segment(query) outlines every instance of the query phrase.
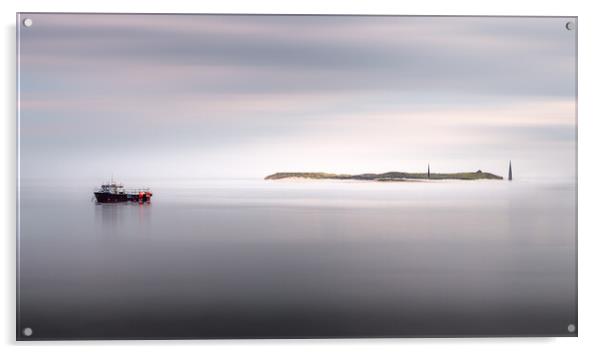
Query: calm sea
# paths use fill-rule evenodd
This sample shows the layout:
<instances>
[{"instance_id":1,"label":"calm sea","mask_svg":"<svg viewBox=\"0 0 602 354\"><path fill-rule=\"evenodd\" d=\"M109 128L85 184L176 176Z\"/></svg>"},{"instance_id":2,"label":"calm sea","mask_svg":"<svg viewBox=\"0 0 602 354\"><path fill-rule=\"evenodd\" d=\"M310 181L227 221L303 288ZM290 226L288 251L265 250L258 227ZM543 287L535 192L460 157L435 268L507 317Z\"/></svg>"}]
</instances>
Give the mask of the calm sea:
<instances>
[{"instance_id":1,"label":"calm sea","mask_svg":"<svg viewBox=\"0 0 602 354\"><path fill-rule=\"evenodd\" d=\"M28 326L34 331L30 339L296 337L524 335L570 335L566 327L576 323L576 224L575 183L558 181L450 181L391 183L340 181L268 181L258 180L177 180L148 183L155 193L151 204L96 204L92 199L93 185L47 185L41 182L23 181L21 185L20 226L18 332Z\"/></svg>"}]
</instances>

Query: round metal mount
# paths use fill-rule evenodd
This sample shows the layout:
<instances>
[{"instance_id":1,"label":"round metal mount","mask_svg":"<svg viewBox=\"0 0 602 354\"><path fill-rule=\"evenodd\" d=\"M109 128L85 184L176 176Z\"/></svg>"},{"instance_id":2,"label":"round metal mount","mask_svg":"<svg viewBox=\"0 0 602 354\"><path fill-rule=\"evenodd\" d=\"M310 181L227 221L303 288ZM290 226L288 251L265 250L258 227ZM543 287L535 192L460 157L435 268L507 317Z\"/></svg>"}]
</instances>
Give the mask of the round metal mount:
<instances>
[{"instance_id":1,"label":"round metal mount","mask_svg":"<svg viewBox=\"0 0 602 354\"><path fill-rule=\"evenodd\" d=\"M565 24L565 28L570 31L574 29L575 27L575 26L574 22L570 21Z\"/></svg>"},{"instance_id":2,"label":"round metal mount","mask_svg":"<svg viewBox=\"0 0 602 354\"><path fill-rule=\"evenodd\" d=\"M24 328L22 332L23 332L24 335L28 337L32 335L33 334L33 330L31 328L27 327L25 328Z\"/></svg>"},{"instance_id":3,"label":"round metal mount","mask_svg":"<svg viewBox=\"0 0 602 354\"><path fill-rule=\"evenodd\" d=\"M574 333L576 330L576 326L573 324L569 324L567 328L568 332L570 333Z\"/></svg>"},{"instance_id":4,"label":"round metal mount","mask_svg":"<svg viewBox=\"0 0 602 354\"><path fill-rule=\"evenodd\" d=\"M30 27L33 25L33 20L30 18L26 18L23 20L23 24L24 26L29 28Z\"/></svg>"}]
</instances>

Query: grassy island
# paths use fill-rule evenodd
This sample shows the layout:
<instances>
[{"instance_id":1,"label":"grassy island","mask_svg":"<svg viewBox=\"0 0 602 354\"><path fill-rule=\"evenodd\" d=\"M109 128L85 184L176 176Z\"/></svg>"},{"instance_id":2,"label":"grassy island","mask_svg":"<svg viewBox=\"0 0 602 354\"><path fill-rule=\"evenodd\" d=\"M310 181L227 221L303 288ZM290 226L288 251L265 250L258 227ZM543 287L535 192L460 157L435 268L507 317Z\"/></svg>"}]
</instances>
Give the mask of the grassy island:
<instances>
[{"instance_id":1,"label":"grassy island","mask_svg":"<svg viewBox=\"0 0 602 354\"><path fill-rule=\"evenodd\" d=\"M378 174L372 173L359 174L355 175L347 174L337 174L318 172L279 172L265 177L265 180L276 180L292 178L319 179L354 180L364 180L385 182L390 181L425 180L477 180L486 179L501 180L504 178L491 173L479 171L473 172L445 173L419 173L397 172L390 172Z\"/></svg>"}]
</instances>

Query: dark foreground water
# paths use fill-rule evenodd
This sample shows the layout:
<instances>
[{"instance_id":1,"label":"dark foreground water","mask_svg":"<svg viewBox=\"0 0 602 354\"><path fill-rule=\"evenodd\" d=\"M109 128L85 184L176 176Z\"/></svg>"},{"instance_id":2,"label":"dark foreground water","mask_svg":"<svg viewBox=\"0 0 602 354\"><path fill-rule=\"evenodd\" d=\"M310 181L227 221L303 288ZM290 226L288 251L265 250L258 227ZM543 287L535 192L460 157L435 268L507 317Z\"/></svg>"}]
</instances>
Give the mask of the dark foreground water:
<instances>
[{"instance_id":1,"label":"dark foreground water","mask_svg":"<svg viewBox=\"0 0 602 354\"><path fill-rule=\"evenodd\" d=\"M569 335L568 324L576 324L576 216L574 183L503 181L392 183L328 181L168 181L151 185L156 193L152 204L99 205L92 201L92 187L54 187L23 181L21 195L18 336L22 339L301 337L396 336ZM22 336L22 328L33 328L32 337Z\"/></svg>"}]
</instances>

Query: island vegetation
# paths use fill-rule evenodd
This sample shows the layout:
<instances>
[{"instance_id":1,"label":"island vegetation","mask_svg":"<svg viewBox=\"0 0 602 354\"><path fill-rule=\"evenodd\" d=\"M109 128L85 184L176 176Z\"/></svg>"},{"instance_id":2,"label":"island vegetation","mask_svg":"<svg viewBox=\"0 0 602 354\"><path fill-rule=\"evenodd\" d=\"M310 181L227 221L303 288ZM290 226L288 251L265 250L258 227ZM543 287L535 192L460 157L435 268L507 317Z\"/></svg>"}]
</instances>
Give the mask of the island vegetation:
<instances>
[{"instance_id":1,"label":"island vegetation","mask_svg":"<svg viewBox=\"0 0 602 354\"><path fill-rule=\"evenodd\" d=\"M384 182L395 181L430 180L480 180L484 179L493 180L502 180L503 177L490 173L479 170L475 172L443 173L412 173L404 172L368 173L354 175L350 174L337 174L318 172L279 172L265 177L266 180L276 180L296 178L313 179L359 180L374 181Z\"/></svg>"}]
</instances>

